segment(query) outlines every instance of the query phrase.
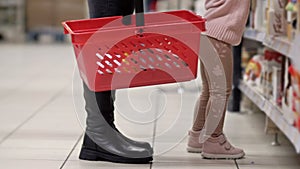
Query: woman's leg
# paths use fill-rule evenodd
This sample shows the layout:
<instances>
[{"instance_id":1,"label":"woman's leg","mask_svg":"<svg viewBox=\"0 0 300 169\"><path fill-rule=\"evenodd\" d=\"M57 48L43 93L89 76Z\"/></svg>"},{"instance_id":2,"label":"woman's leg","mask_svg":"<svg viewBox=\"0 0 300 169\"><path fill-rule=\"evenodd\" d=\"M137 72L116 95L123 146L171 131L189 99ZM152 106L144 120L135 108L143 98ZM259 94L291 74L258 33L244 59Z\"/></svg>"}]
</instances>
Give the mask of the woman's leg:
<instances>
[{"instance_id":1,"label":"woman's leg","mask_svg":"<svg viewBox=\"0 0 300 169\"><path fill-rule=\"evenodd\" d=\"M97 18L111 16L123 16L130 15L133 13L134 9L134 1L132 0L88 0L89 13L91 18Z\"/></svg>"},{"instance_id":2,"label":"woman's leg","mask_svg":"<svg viewBox=\"0 0 300 169\"><path fill-rule=\"evenodd\" d=\"M84 83L84 96L86 104L85 108L87 113L87 117L86 121L87 125L84 140L79 158L85 160L91 160L95 161L102 160L114 162L131 163L146 163L152 160L152 153L153 151L149 144L144 142L137 142L126 137L120 133L114 124L114 91L97 92L91 91ZM101 17L132 14L133 10L133 0L88 0L88 3L90 11L90 17L94 18L97 17Z\"/></svg>"}]
</instances>

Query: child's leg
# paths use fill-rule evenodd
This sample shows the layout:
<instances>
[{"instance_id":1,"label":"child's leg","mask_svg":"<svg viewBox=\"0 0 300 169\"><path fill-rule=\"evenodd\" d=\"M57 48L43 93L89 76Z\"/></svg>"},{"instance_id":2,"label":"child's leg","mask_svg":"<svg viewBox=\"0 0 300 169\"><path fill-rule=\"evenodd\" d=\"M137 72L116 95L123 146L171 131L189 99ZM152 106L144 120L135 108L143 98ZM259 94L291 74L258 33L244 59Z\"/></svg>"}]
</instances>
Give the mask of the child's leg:
<instances>
[{"instance_id":1,"label":"child's leg","mask_svg":"<svg viewBox=\"0 0 300 169\"><path fill-rule=\"evenodd\" d=\"M192 130L189 131L188 144L187 151L193 153L200 153L202 152L203 144L199 142L199 139L202 128L204 127L206 115L206 109L209 98L209 87L208 76L205 70L205 69L204 65L202 61L200 61L200 73L202 81L202 87L200 96L197 101L194 110L194 121L193 125Z\"/></svg>"},{"instance_id":2,"label":"child's leg","mask_svg":"<svg viewBox=\"0 0 300 169\"><path fill-rule=\"evenodd\" d=\"M207 74L203 63L201 60L200 65L200 72L202 83L202 87L200 96L196 103L195 110L194 108L195 117L192 129L194 131L200 131L204 127L206 114L206 109L209 98L209 85Z\"/></svg>"},{"instance_id":3,"label":"child's leg","mask_svg":"<svg viewBox=\"0 0 300 169\"><path fill-rule=\"evenodd\" d=\"M227 140L223 132L223 128L228 98L231 92L232 84L232 65L233 67L232 60L231 45L215 39L213 38L207 37L206 42L213 46L214 49L215 50L205 53L211 57L206 57L204 62L207 74L209 78L209 98L206 110L205 133L209 136L204 142L203 147L202 156L206 158L228 158L232 159L241 158L245 155L244 151L238 148L233 147Z\"/></svg>"},{"instance_id":4,"label":"child's leg","mask_svg":"<svg viewBox=\"0 0 300 169\"><path fill-rule=\"evenodd\" d=\"M226 110L228 99L231 93L232 89L232 75L233 63L232 50L231 45L210 37L208 37L209 40L214 47L216 51L219 56L220 61L220 69L223 69L223 76L225 76L226 84L225 86L217 86L209 81L208 80L209 86L209 99L207 104L206 113L206 118L208 115L209 111L213 109L211 106L214 100L219 100L217 101L223 100L223 107L221 107L221 113L217 114L220 115L219 121L213 121L210 123L218 123L218 125L214 131L212 132L214 133L207 133L210 134L214 137L221 135L223 131L224 121ZM206 74L208 74L207 70L206 69ZM208 124L206 125L210 126L212 125ZM213 72L208 72L211 73L215 73Z\"/></svg>"},{"instance_id":5,"label":"child's leg","mask_svg":"<svg viewBox=\"0 0 300 169\"><path fill-rule=\"evenodd\" d=\"M223 69L224 74L226 81L226 85L221 88L217 88L212 84L210 82L208 73L202 60L200 64L202 84L202 88L200 96L196 103L195 110L196 115L194 121L192 130L196 132L202 130L205 124L207 115L211 107L211 103L214 98L224 101L222 108L221 106L222 111L220 120L219 125L215 129L213 133L209 133L215 136L219 136L222 132L224 121L224 115L226 111L226 107L229 96L231 92L232 76L232 60L231 47L230 45L212 38L209 38L209 40L215 49L220 59L219 65L220 69Z\"/></svg>"},{"instance_id":6,"label":"child's leg","mask_svg":"<svg viewBox=\"0 0 300 169\"><path fill-rule=\"evenodd\" d=\"M199 102L198 112L194 122L193 129L189 133L188 148L186 149L190 152L198 152L202 151L202 156L209 158L240 158L244 156L243 150L233 147L227 140L223 133L223 128L228 98L231 92L232 78L232 59L231 46L228 44L210 37L202 36L201 43L201 53L202 65L201 74L204 86L203 87ZM203 141L202 135L205 134L210 137Z\"/></svg>"}]
</instances>

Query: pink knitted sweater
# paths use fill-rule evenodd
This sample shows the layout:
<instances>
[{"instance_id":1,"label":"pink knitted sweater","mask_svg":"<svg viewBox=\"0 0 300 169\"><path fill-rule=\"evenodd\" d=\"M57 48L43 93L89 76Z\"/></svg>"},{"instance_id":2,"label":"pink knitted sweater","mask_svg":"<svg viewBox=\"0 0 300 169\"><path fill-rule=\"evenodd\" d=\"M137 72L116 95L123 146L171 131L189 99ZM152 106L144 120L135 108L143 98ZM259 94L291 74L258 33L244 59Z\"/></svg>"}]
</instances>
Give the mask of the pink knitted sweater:
<instances>
[{"instance_id":1,"label":"pink knitted sweater","mask_svg":"<svg viewBox=\"0 0 300 169\"><path fill-rule=\"evenodd\" d=\"M217 39L228 43L232 45L237 45L240 43L243 32L244 31L246 22L248 17L250 5L250 0L205 0L205 7L207 11L204 16L207 20L206 29L207 27L207 35Z\"/></svg>"}]
</instances>

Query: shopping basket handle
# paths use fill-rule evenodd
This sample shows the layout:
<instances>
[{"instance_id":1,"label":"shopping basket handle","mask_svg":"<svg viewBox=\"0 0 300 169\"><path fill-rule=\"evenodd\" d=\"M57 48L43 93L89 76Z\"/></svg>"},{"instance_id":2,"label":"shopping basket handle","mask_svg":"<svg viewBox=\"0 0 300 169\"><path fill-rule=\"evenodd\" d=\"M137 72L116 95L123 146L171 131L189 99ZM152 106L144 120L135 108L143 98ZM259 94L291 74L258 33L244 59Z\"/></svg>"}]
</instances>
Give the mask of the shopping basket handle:
<instances>
[{"instance_id":1,"label":"shopping basket handle","mask_svg":"<svg viewBox=\"0 0 300 169\"><path fill-rule=\"evenodd\" d=\"M144 4L143 0L134 0L134 7L136 15L135 14L136 18L135 17L136 21L136 25L137 27L142 26L146 25L145 24L144 15ZM132 15L126 15L125 17L124 15L122 21L124 25L131 25L132 23L131 19Z\"/></svg>"},{"instance_id":2,"label":"shopping basket handle","mask_svg":"<svg viewBox=\"0 0 300 169\"><path fill-rule=\"evenodd\" d=\"M135 7L136 19L136 25L137 27L142 26L146 25L145 24L144 15L144 3L143 1L145 0L133 0L135 1L134 3Z\"/></svg>"}]
</instances>

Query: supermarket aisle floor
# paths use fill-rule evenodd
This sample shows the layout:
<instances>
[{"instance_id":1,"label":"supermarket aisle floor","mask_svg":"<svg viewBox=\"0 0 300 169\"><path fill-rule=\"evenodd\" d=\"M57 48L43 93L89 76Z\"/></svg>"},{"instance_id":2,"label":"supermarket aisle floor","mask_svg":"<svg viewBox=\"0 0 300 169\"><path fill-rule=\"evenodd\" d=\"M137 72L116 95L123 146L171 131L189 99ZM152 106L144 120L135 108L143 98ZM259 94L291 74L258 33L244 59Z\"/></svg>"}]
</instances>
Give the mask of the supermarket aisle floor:
<instances>
[{"instance_id":1,"label":"supermarket aisle floor","mask_svg":"<svg viewBox=\"0 0 300 169\"><path fill-rule=\"evenodd\" d=\"M62 168L67 169L126 168L152 168L156 169L163 168L209 168L216 169L220 168L263 169L295 169L300 167L300 156L296 154L294 149L284 137L280 135L281 146L272 148L271 144L273 137L264 134L264 115L260 113L248 114L239 114L229 113L226 122L226 132L231 141L236 145L244 148L247 154L246 158L241 160L203 160L199 154L189 154L185 152L186 132L192 120L194 101L198 92L194 87L198 85L193 83L184 83L184 92L178 93L178 85L167 85L118 91L116 120L122 131L131 137L142 140L152 141L154 125L157 122L155 146L156 155L152 165L135 165L115 164L104 162L93 162L79 161L78 158L83 130L85 114L82 109L81 91L76 90L81 85L77 74L73 75L75 65L71 46L67 44L59 45L18 45L0 44L0 75L1 79L0 88L0 168L7 169L31 169L35 168L52 169Z\"/></svg>"}]
</instances>

